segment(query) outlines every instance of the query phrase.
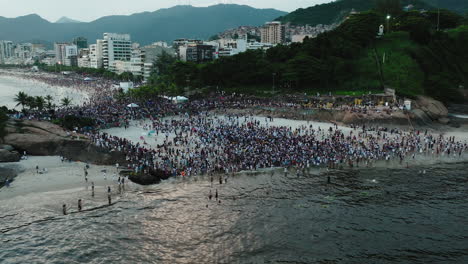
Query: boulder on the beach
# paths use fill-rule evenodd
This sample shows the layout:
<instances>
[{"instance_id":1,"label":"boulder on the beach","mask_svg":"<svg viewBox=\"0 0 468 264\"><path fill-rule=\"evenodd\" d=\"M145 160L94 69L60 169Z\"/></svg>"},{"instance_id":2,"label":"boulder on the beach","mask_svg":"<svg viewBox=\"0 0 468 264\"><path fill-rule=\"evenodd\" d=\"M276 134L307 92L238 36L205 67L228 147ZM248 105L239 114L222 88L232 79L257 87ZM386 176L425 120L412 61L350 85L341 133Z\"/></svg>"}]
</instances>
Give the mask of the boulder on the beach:
<instances>
[{"instance_id":1,"label":"boulder on the beach","mask_svg":"<svg viewBox=\"0 0 468 264\"><path fill-rule=\"evenodd\" d=\"M440 118L439 117L438 122L445 125L449 124L450 120L449 118Z\"/></svg>"},{"instance_id":2,"label":"boulder on the beach","mask_svg":"<svg viewBox=\"0 0 468 264\"><path fill-rule=\"evenodd\" d=\"M11 180L10 181L16 177L18 173L15 169L9 168L0 167L0 186L1 188L4 184L5 185L7 179Z\"/></svg>"},{"instance_id":3,"label":"boulder on the beach","mask_svg":"<svg viewBox=\"0 0 468 264\"><path fill-rule=\"evenodd\" d=\"M5 149L0 149L0 162L16 162L20 161L21 157L19 153L15 151L9 151Z\"/></svg>"},{"instance_id":4,"label":"boulder on the beach","mask_svg":"<svg viewBox=\"0 0 468 264\"><path fill-rule=\"evenodd\" d=\"M343 123L347 124L351 124L356 123L356 121L360 119L358 115L358 114L351 112L346 112L346 113L343 118Z\"/></svg>"},{"instance_id":5,"label":"boulder on the beach","mask_svg":"<svg viewBox=\"0 0 468 264\"><path fill-rule=\"evenodd\" d=\"M448 115L448 110L443 103L432 98L425 96L418 96L416 101L415 102L415 107L413 108L420 109L426 113L433 121L439 120L441 118L446 118Z\"/></svg>"},{"instance_id":6,"label":"boulder on the beach","mask_svg":"<svg viewBox=\"0 0 468 264\"><path fill-rule=\"evenodd\" d=\"M7 135L3 138L4 142L20 152L25 151L30 155L45 156L58 155L61 149L67 145L72 139L67 137L67 133L63 128L48 122L31 121L25 120L27 121L15 121L7 123Z\"/></svg>"},{"instance_id":7,"label":"boulder on the beach","mask_svg":"<svg viewBox=\"0 0 468 264\"><path fill-rule=\"evenodd\" d=\"M3 150L1 149L9 151L14 151L14 148L10 145L4 145L0 144L0 150Z\"/></svg>"},{"instance_id":8,"label":"boulder on the beach","mask_svg":"<svg viewBox=\"0 0 468 264\"><path fill-rule=\"evenodd\" d=\"M430 117L424 111L420 109L415 109L410 113L412 114L411 116L414 120L416 117L416 121L420 121L420 122L422 125L431 123L432 121Z\"/></svg>"}]
</instances>

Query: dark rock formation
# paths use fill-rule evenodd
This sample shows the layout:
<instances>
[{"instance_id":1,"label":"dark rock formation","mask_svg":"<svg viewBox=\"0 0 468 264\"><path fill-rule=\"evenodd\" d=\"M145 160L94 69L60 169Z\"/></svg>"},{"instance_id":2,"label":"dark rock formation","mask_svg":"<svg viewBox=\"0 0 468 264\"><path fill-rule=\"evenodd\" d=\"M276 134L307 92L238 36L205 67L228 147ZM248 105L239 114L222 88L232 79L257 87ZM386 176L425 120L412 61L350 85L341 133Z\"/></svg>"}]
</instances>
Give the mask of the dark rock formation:
<instances>
[{"instance_id":1,"label":"dark rock formation","mask_svg":"<svg viewBox=\"0 0 468 264\"><path fill-rule=\"evenodd\" d=\"M20 161L21 157L21 155L16 151L9 151L5 149L0 149L0 162L16 162Z\"/></svg>"},{"instance_id":2,"label":"dark rock formation","mask_svg":"<svg viewBox=\"0 0 468 264\"><path fill-rule=\"evenodd\" d=\"M426 96L418 96L416 102L415 100L413 108L422 110L431 120L436 121L446 118L448 115L448 110L444 105L443 103Z\"/></svg>"},{"instance_id":3,"label":"dark rock formation","mask_svg":"<svg viewBox=\"0 0 468 264\"><path fill-rule=\"evenodd\" d=\"M148 173L144 173L140 174L130 173L126 175L128 175L130 180L133 182L143 185L148 185L157 184L161 182L161 180L165 180L169 178L170 178L170 174L160 170L155 170L157 171L152 171Z\"/></svg>"},{"instance_id":4,"label":"dark rock formation","mask_svg":"<svg viewBox=\"0 0 468 264\"><path fill-rule=\"evenodd\" d=\"M1 187L5 185L7 179L9 179L11 181L16 177L18 173L16 169L5 167L0 167L0 187Z\"/></svg>"}]
</instances>

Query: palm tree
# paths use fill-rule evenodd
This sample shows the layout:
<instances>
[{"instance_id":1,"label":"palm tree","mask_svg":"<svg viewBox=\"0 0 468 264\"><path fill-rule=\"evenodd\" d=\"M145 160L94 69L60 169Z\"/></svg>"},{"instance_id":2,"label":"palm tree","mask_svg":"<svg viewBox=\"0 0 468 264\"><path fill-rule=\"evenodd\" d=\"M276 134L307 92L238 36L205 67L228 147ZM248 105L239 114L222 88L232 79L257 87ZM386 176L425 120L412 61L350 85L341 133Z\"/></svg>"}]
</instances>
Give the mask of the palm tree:
<instances>
[{"instance_id":1,"label":"palm tree","mask_svg":"<svg viewBox=\"0 0 468 264\"><path fill-rule=\"evenodd\" d=\"M46 102L44 98L45 97L39 96L37 96L36 98L35 96L36 106L40 112L41 111L44 109Z\"/></svg>"},{"instance_id":2,"label":"palm tree","mask_svg":"<svg viewBox=\"0 0 468 264\"><path fill-rule=\"evenodd\" d=\"M14 101L17 102L17 106L21 105L23 110L28 101L28 97L29 97L26 93L22 92L20 92L15 96Z\"/></svg>"},{"instance_id":3,"label":"palm tree","mask_svg":"<svg viewBox=\"0 0 468 264\"><path fill-rule=\"evenodd\" d=\"M45 99L47 103L47 108L50 110L51 109L53 105L52 106L53 97L51 95L47 95L47 96L43 98Z\"/></svg>"},{"instance_id":4,"label":"palm tree","mask_svg":"<svg viewBox=\"0 0 468 264\"><path fill-rule=\"evenodd\" d=\"M72 103L71 99L67 97L63 98L61 101L61 105L65 107L67 107L71 105Z\"/></svg>"},{"instance_id":5,"label":"palm tree","mask_svg":"<svg viewBox=\"0 0 468 264\"><path fill-rule=\"evenodd\" d=\"M29 96L26 98L26 102L25 105L28 106L29 110L31 110L37 107L37 102L35 97L33 96Z\"/></svg>"}]
</instances>

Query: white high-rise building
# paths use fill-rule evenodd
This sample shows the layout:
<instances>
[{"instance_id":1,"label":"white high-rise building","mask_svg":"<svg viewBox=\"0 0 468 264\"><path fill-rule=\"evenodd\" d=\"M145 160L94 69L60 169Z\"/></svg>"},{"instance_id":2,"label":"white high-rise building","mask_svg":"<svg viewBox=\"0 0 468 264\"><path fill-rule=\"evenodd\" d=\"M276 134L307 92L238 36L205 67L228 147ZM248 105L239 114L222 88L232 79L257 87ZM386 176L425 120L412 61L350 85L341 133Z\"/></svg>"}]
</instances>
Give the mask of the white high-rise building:
<instances>
[{"instance_id":1,"label":"white high-rise building","mask_svg":"<svg viewBox=\"0 0 468 264\"><path fill-rule=\"evenodd\" d=\"M77 46L69 43L55 43L54 46L56 59L56 63L67 66L77 66L78 50Z\"/></svg>"},{"instance_id":2,"label":"white high-rise building","mask_svg":"<svg viewBox=\"0 0 468 264\"><path fill-rule=\"evenodd\" d=\"M96 43L89 46L90 51L89 55L90 61L90 67L98 69L103 67L103 40L98 39Z\"/></svg>"},{"instance_id":3,"label":"white high-rise building","mask_svg":"<svg viewBox=\"0 0 468 264\"><path fill-rule=\"evenodd\" d=\"M0 40L0 64L4 64L6 61L8 59L14 56L14 45L12 41L8 41Z\"/></svg>"},{"instance_id":4,"label":"white high-rise building","mask_svg":"<svg viewBox=\"0 0 468 264\"><path fill-rule=\"evenodd\" d=\"M32 56L32 44L30 43L20 43L22 44L17 44L14 50L14 54L16 58L23 60L30 59Z\"/></svg>"},{"instance_id":5,"label":"white high-rise building","mask_svg":"<svg viewBox=\"0 0 468 264\"><path fill-rule=\"evenodd\" d=\"M285 26L280 23L282 22L278 22L274 21L276 22L267 22L261 29L261 42L264 43L276 44L280 44L285 42Z\"/></svg>"},{"instance_id":6,"label":"white high-rise building","mask_svg":"<svg viewBox=\"0 0 468 264\"><path fill-rule=\"evenodd\" d=\"M132 45L129 33L128 34L104 33L103 46L103 67L112 71L116 70L115 69L115 62L120 61L127 62L131 60L132 54Z\"/></svg>"}]
</instances>

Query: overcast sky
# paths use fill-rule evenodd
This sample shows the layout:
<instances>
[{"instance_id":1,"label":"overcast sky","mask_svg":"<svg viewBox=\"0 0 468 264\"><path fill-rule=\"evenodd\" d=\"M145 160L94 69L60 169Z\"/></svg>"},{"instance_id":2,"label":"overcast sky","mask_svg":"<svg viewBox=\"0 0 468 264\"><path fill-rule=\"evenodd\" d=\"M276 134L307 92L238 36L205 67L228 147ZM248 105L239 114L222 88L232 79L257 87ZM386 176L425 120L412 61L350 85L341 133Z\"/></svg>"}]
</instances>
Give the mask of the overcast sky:
<instances>
[{"instance_id":1,"label":"overcast sky","mask_svg":"<svg viewBox=\"0 0 468 264\"><path fill-rule=\"evenodd\" d=\"M226 3L243 4L259 8L273 8L285 11L292 11L300 7L308 7L313 5L333 1L331 0L0 0L0 16L7 17L15 17L35 13L48 20L53 22L63 16L82 21L91 21L103 16L114 15L127 15L139 12L148 11L154 11L162 8L166 8L181 4L190 4L196 6L207 6L220 3Z\"/></svg>"}]
</instances>

